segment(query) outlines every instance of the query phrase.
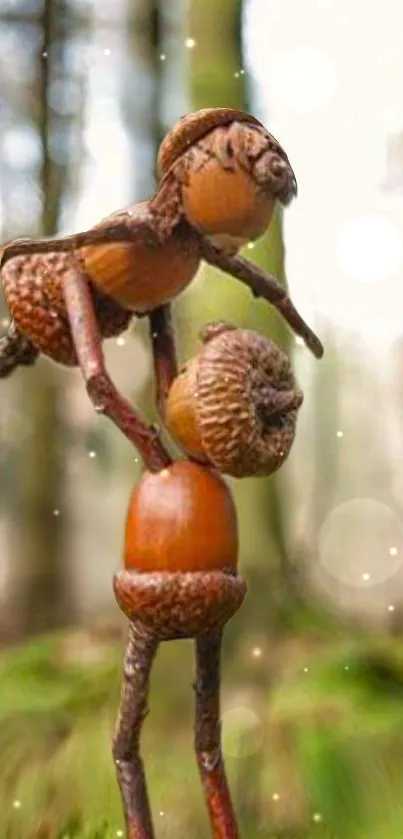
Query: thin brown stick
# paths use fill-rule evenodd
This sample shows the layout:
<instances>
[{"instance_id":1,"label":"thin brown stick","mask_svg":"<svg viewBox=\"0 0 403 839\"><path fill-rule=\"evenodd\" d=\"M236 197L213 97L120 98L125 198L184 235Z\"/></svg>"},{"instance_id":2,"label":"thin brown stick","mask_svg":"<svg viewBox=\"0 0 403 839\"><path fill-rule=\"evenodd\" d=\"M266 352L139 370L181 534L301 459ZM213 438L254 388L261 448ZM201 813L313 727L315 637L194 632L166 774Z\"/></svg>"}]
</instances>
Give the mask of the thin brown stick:
<instances>
[{"instance_id":1,"label":"thin brown stick","mask_svg":"<svg viewBox=\"0 0 403 839\"><path fill-rule=\"evenodd\" d=\"M196 754L210 819L214 839L240 839L225 772L221 749L220 700L220 664L222 640L222 630L196 637L196 715L195 742Z\"/></svg>"},{"instance_id":2,"label":"thin brown stick","mask_svg":"<svg viewBox=\"0 0 403 839\"><path fill-rule=\"evenodd\" d=\"M324 351L323 346L319 338L305 322L276 278L268 272L263 270L256 264L240 256L230 256L215 248L204 236L201 240L201 253L204 259L210 264L233 276L248 286L256 297L261 297L274 305L297 335L301 336L308 347L317 358L321 358Z\"/></svg>"},{"instance_id":3,"label":"thin brown stick","mask_svg":"<svg viewBox=\"0 0 403 839\"><path fill-rule=\"evenodd\" d=\"M142 725L148 712L147 708L150 672L158 646L158 640L143 624L131 623L123 668L123 681L119 712L113 743L113 752L118 782L122 799L127 835L127 839L155 839L143 764L140 754L139 744Z\"/></svg>"},{"instance_id":4,"label":"thin brown stick","mask_svg":"<svg viewBox=\"0 0 403 839\"><path fill-rule=\"evenodd\" d=\"M161 418L164 418L165 410L165 404L167 396L173 381L176 377L178 372L176 352L173 332L171 308L170 304L166 304L152 311L149 316L156 393L156 403Z\"/></svg>"},{"instance_id":5,"label":"thin brown stick","mask_svg":"<svg viewBox=\"0 0 403 839\"><path fill-rule=\"evenodd\" d=\"M71 267L63 273L62 282L65 301L74 344L79 364L84 377L87 391L96 411L109 417L122 432L138 449L148 470L157 472L169 465L171 460L160 439L158 429L147 424L129 402L121 396L113 384L106 370L99 331L94 312L88 284L85 276L72 253L71 260Z\"/></svg>"},{"instance_id":6,"label":"thin brown stick","mask_svg":"<svg viewBox=\"0 0 403 839\"><path fill-rule=\"evenodd\" d=\"M56 252L64 252L77 250L85 246L97 245L118 242L144 241L156 246L159 242L157 231L150 221L123 212L115 217L111 217L95 227L89 230L63 237L54 237L34 239L16 239L5 245L0 253L0 270L11 258L33 254Z\"/></svg>"}]
</instances>

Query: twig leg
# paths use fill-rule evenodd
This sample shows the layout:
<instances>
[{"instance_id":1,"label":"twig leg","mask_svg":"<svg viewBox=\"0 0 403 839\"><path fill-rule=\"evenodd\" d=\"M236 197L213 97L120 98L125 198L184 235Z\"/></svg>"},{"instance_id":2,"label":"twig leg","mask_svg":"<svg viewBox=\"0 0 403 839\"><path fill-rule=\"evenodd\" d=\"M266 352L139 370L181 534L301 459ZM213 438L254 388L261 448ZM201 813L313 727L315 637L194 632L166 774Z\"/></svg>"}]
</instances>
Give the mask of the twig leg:
<instances>
[{"instance_id":1,"label":"twig leg","mask_svg":"<svg viewBox=\"0 0 403 839\"><path fill-rule=\"evenodd\" d=\"M159 414L163 420L165 411L165 402L173 380L176 378L178 370L172 323L171 308L170 303L157 308L150 313L149 317L152 349L153 353L154 374L156 391L156 402Z\"/></svg>"},{"instance_id":2,"label":"twig leg","mask_svg":"<svg viewBox=\"0 0 403 839\"><path fill-rule=\"evenodd\" d=\"M128 839L155 839L143 765L139 749L139 743L142 724L147 713L147 704L150 672L158 646L158 640L143 625L131 623L123 670L123 682L118 720L116 726L113 745L113 755L122 799Z\"/></svg>"},{"instance_id":3,"label":"twig leg","mask_svg":"<svg viewBox=\"0 0 403 839\"><path fill-rule=\"evenodd\" d=\"M147 469L157 472L170 464L171 459L160 440L158 430L145 422L128 401L122 397L113 384L106 370L100 336L95 316L89 289L85 276L72 253L71 260L71 267L65 271L62 280L65 300L74 344L79 362L85 381L87 391L96 411L109 417L122 432L139 450Z\"/></svg>"},{"instance_id":4,"label":"twig leg","mask_svg":"<svg viewBox=\"0 0 403 839\"><path fill-rule=\"evenodd\" d=\"M197 759L213 832L214 839L240 839L228 786L221 750L220 697L220 664L222 637L221 630L196 637L196 718L195 741Z\"/></svg>"}]
</instances>

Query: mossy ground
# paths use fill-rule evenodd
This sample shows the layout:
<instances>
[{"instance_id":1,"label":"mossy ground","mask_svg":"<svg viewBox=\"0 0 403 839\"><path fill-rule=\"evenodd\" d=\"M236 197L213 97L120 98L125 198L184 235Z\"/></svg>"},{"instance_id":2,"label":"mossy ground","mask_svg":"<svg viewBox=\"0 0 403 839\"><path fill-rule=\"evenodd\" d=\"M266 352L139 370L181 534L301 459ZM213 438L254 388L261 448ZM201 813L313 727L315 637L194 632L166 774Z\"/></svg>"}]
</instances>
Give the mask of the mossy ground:
<instances>
[{"instance_id":1,"label":"mossy ground","mask_svg":"<svg viewBox=\"0 0 403 839\"><path fill-rule=\"evenodd\" d=\"M227 767L243 837L250 839L351 839L401 839L403 832L403 806L400 793L403 779L403 654L397 641L358 640L316 644L313 649L300 642L271 690L261 675L252 681L253 706L261 722L264 735L261 747L250 750L242 741L249 733L224 730L224 738L231 738ZM119 699L123 645L119 640L106 641L84 633L70 633L37 640L5 654L0 662L0 802L2 839L115 839L123 834L121 807L109 748ZM193 753L192 736L192 648L188 643L163 645L153 678L150 715L144 729L143 749L158 839L209 839L210 835ZM239 689L239 672L230 665L225 676L226 692Z\"/></svg>"}]
</instances>

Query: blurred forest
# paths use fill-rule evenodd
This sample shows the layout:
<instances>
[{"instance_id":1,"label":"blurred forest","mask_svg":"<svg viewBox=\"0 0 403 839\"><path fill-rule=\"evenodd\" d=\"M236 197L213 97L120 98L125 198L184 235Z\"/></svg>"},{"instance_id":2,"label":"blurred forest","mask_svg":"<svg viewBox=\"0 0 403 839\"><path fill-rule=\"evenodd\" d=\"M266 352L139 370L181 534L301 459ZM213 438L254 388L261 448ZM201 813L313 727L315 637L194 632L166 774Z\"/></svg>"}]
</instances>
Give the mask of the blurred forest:
<instances>
[{"instance_id":1,"label":"blurred forest","mask_svg":"<svg viewBox=\"0 0 403 839\"><path fill-rule=\"evenodd\" d=\"M242 836L251 839L401 839L403 831L403 663L401 644L403 620L402 385L402 316L399 307L402 261L403 106L397 81L403 72L396 4L389 0L370 9L359 0L352 11L348 2L274 0L0 0L0 240L83 230L114 210L151 195L155 186L155 157L160 139L182 114L206 106L234 107L254 113L285 146L301 187L295 208L277 214L265 236L245 252L279 277L325 344L325 358L317 363L283 325L278 315L230 278L205 266L173 308L181 361L195 350L199 328L208 320L222 317L275 338L293 357L298 381L305 394L292 455L279 473L268 479L231 481L240 517L242 573L250 589L245 603L226 631L223 682L223 729L225 754ZM124 834L109 742L118 705L126 625L112 596L112 573L120 565L124 521L129 493L142 468L133 450L108 421L94 414L79 374L42 359L34 368L20 371L0 386L0 797L3 839L110 839ZM152 680L151 714L145 730L144 752L158 837L207 839L209 831L192 750L192 645L186 641L162 647ZM126 334L106 345L106 359L116 385L153 418L151 364L146 325L135 321ZM1 333L7 330L8 312L0 298ZM357 37L361 39L360 68L356 58ZM355 120L353 135L341 128Z\"/></svg>"}]
</instances>

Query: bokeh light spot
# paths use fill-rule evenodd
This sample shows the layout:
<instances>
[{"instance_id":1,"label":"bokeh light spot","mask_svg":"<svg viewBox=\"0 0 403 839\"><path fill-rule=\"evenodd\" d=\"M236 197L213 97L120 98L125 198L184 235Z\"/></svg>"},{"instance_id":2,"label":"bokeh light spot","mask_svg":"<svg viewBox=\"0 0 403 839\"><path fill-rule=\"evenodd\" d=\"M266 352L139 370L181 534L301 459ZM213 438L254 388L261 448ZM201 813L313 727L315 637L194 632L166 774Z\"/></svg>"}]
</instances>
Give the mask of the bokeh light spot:
<instances>
[{"instance_id":1,"label":"bokeh light spot","mask_svg":"<svg viewBox=\"0 0 403 839\"><path fill-rule=\"evenodd\" d=\"M403 523L391 508L371 498L357 498L344 503L333 509L324 522L319 535L319 551L322 564L331 575L346 585L356 587L371 586L384 582L396 573L402 563L400 555L403 547ZM398 554L391 555L390 549L391 544L399 548Z\"/></svg>"}]
</instances>

